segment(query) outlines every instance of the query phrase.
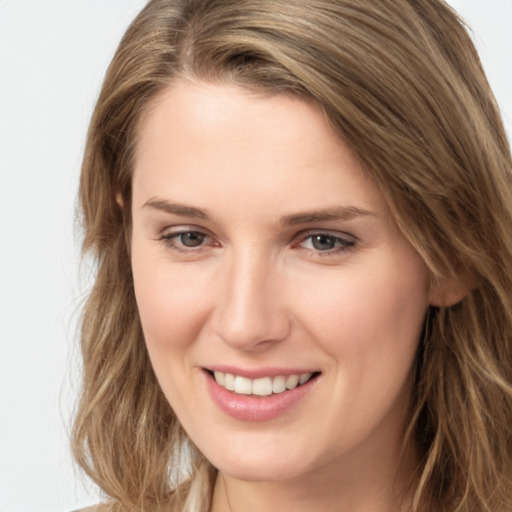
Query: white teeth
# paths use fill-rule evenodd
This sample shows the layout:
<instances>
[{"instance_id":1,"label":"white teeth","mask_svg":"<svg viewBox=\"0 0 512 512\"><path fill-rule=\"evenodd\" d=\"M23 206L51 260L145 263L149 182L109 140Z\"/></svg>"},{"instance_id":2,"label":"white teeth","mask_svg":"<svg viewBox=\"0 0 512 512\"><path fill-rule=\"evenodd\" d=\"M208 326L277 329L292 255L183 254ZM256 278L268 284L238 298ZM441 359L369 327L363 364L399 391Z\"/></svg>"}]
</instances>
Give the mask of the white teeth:
<instances>
[{"instance_id":1,"label":"white teeth","mask_svg":"<svg viewBox=\"0 0 512 512\"><path fill-rule=\"evenodd\" d=\"M299 380L299 376L297 375L291 375L287 377L286 382L286 388L289 389L293 389L298 386Z\"/></svg>"},{"instance_id":2,"label":"white teeth","mask_svg":"<svg viewBox=\"0 0 512 512\"><path fill-rule=\"evenodd\" d=\"M214 377L217 383L229 391L233 391L238 394L264 396L268 396L273 393L278 394L295 388L299 385L306 383L312 377L312 373L295 374L286 376L265 377L252 380L244 377L218 371L214 371Z\"/></svg>"},{"instance_id":3,"label":"white teeth","mask_svg":"<svg viewBox=\"0 0 512 512\"><path fill-rule=\"evenodd\" d=\"M272 391L275 393L280 393L286 390L286 380L284 376L278 376L273 379L272 384Z\"/></svg>"},{"instance_id":4,"label":"white teeth","mask_svg":"<svg viewBox=\"0 0 512 512\"><path fill-rule=\"evenodd\" d=\"M272 394L272 380L269 376L264 378L260 378L253 381L253 394L260 396L266 396Z\"/></svg>"},{"instance_id":5,"label":"white teeth","mask_svg":"<svg viewBox=\"0 0 512 512\"><path fill-rule=\"evenodd\" d=\"M300 375L299 380L299 384L301 384L301 385L308 381L311 378L312 374L310 373L304 373Z\"/></svg>"},{"instance_id":6,"label":"white teeth","mask_svg":"<svg viewBox=\"0 0 512 512\"><path fill-rule=\"evenodd\" d=\"M235 377L234 387L234 391L239 394L252 394L253 392L253 382L249 379L244 377L238 376Z\"/></svg>"},{"instance_id":7,"label":"white teeth","mask_svg":"<svg viewBox=\"0 0 512 512\"><path fill-rule=\"evenodd\" d=\"M215 370L214 375L216 382L223 386L225 385L225 374L221 372Z\"/></svg>"},{"instance_id":8,"label":"white teeth","mask_svg":"<svg viewBox=\"0 0 512 512\"><path fill-rule=\"evenodd\" d=\"M224 377L224 382L223 386L228 390L233 391L235 390L235 379L234 375L226 373Z\"/></svg>"}]
</instances>

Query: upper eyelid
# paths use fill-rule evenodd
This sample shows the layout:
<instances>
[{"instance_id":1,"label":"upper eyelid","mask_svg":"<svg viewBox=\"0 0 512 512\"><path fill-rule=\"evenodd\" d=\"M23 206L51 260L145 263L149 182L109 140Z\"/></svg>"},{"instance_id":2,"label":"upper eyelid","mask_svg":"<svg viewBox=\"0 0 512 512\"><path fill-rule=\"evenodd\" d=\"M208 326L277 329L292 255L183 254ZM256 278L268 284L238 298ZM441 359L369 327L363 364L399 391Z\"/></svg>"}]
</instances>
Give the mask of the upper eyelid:
<instances>
[{"instance_id":1,"label":"upper eyelid","mask_svg":"<svg viewBox=\"0 0 512 512\"><path fill-rule=\"evenodd\" d=\"M155 234L156 240L165 241L169 241L172 239L178 239L180 235L188 233L198 233L202 235L207 239L216 240L215 236L211 234L208 230L191 225L181 225L177 226L166 226L165 228L158 230Z\"/></svg>"},{"instance_id":2,"label":"upper eyelid","mask_svg":"<svg viewBox=\"0 0 512 512\"><path fill-rule=\"evenodd\" d=\"M325 235L345 240L349 240L355 242L359 241L359 238L353 234L342 231L333 230L327 229L308 229L302 231L296 235L295 239L305 239L315 235Z\"/></svg>"},{"instance_id":3,"label":"upper eyelid","mask_svg":"<svg viewBox=\"0 0 512 512\"><path fill-rule=\"evenodd\" d=\"M196 232L204 234L208 236L213 236L209 230L203 227L192 225L177 225L173 226L167 226L157 231L159 235L164 235L168 232L170 234L177 234L191 232Z\"/></svg>"}]
</instances>

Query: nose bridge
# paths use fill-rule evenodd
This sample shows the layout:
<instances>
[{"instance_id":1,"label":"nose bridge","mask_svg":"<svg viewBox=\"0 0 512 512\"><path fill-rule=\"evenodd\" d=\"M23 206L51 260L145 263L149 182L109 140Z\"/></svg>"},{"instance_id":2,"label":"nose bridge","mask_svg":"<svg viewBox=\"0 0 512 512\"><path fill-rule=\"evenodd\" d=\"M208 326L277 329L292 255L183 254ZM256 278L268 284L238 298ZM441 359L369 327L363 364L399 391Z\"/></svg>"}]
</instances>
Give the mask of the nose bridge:
<instances>
[{"instance_id":1,"label":"nose bridge","mask_svg":"<svg viewBox=\"0 0 512 512\"><path fill-rule=\"evenodd\" d=\"M280 340L286 336L289 328L286 312L279 291L279 280L276 264L271 255L260 248L248 246L232 252L225 262L222 275L221 295L215 311L215 329L217 334L227 343L238 348L248 350L267 342Z\"/></svg>"}]
</instances>

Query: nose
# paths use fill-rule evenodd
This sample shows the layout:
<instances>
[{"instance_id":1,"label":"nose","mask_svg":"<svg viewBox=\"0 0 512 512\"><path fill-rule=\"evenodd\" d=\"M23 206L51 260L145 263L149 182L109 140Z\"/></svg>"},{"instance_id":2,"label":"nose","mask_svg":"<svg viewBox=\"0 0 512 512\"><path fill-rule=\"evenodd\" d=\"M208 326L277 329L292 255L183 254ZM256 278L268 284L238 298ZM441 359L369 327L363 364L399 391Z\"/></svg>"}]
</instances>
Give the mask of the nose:
<instances>
[{"instance_id":1,"label":"nose","mask_svg":"<svg viewBox=\"0 0 512 512\"><path fill-rule=\"evenodd\" d=\"M284 299L283 278L276 265L271 258L255 251L248 250L244 255L234 255L226 261L218 277L219 288L216 295L217 301L212 316L213 331L227 344L239 350L251 351L262 349L270 344L281 341L287 337L290 331L291 323Z\"/></svg>"}]
</instances>

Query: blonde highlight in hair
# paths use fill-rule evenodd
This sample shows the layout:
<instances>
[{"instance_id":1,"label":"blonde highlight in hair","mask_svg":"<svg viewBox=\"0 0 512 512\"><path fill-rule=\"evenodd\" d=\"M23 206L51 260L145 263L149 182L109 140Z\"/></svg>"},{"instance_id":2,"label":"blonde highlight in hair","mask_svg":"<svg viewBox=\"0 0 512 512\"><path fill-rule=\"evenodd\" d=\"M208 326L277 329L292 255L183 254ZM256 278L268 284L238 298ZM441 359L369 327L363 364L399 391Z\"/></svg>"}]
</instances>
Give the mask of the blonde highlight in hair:
<instances>
[{"instance_id":1,"label":"blonde highlight in hair","mask_svg":"<svg viewBox=\"0 0 512 512\"><path fill-rule=\"evenodd\" d=\"M434 284L459 280L467 283L468 293L458 304L430 308L418 354L414 393L404 451L416 450L422 462L413 480L414 512L509 512L512 506L512 167L509 147L496 104L462 20L441 0L156 0L151 0L128 29L109 69L90 124L80 183L80 202L85 233L84 252L92 252L98 264L96 281L84 311L81 340L84 363L83 391L74 428L74 451L76 459L110 499L109 510L148 512L163 510L208 511L216 471L191 444L158 386L146 351L134 295L130 263L130 222L131 182L140 120L172 83L183 78L228 82L260 91L295 95L318 104L343 138L361 159L369 176L378 184L400 229L427 264Z\"/></svg>"}]
</instances>

